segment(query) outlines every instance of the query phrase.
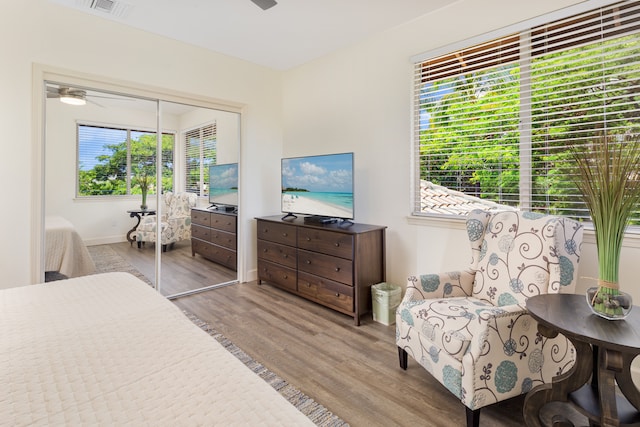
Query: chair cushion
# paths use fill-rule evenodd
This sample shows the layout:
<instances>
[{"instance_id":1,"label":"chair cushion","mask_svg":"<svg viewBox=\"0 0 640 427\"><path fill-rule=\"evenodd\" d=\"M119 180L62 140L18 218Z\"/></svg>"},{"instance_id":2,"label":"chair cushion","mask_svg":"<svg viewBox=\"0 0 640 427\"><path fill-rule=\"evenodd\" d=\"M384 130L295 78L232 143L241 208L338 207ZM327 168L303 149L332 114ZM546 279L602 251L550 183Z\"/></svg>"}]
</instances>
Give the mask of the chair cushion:
<instances>
[{"instance_id":1,"label":"chair cushion","mask_svg":"<svg viewBox=\"0 0 640 427\"><path fill-rule=\"evenodd\" d=\"M420 331L422 336L432 344L435 351L442 350L456 359L460 361L467 350L473 337L486 327L480 321L499 314L504 311L486 301L471 297L451 297L453 298L433 299L410 301L402 304L399 308L403 321L413 326Z\"/></svg>"}]
</instances>

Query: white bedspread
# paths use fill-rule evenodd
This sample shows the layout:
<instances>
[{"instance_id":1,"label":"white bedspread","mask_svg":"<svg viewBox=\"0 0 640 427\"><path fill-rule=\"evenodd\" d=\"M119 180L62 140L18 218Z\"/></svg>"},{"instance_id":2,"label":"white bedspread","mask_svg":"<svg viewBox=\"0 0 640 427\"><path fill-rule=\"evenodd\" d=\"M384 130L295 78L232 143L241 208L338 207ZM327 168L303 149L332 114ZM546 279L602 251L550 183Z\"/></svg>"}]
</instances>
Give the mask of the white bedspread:
<instances>
[{"instance_id":1,"label":"white bedspread","mask_svg":"<svg viewBox=\"0 0 640 427\"><path fill-rule=\"evenodd\" d=\"M68 277L76 277L91 274L95 272L95 265L84 243L72 224L67 220L58 216L47 216L45 219L45 271L56 271Z\"/></svg>"},{"instance_id":2,"label":"white bedspread","mask_svg":"<svg viewBox=\"0 0 640 427\"><path fill-rule=\"evenodd\" d=\"M188 320L178 308L137 278L127 273L107 273L45 284L0 290L0 426L52 425L213 426L277 425L292 426L313 425L311 421L211 337Z\"/></svg>"}]
</instances>

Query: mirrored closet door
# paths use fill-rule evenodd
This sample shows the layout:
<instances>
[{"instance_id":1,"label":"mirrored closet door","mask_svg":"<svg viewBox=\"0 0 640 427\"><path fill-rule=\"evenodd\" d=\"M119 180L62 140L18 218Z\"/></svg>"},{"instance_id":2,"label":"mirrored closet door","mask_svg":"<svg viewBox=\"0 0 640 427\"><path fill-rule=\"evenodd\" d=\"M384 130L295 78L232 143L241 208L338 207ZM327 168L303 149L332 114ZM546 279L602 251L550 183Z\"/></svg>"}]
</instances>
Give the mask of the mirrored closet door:
<instances>
[{"instance_id":1,"label":"mirrored closet door","mask_svg":"<svg viewBox=\"0 0 640 427\"><path fill-rule=\"evenodd\" d=\"M91 271L127 271L138 276L170 298L237 282L237 230L236 226L238 185L237 181L240 117L237 113L76 86L66 83L47 81L44 86L46 97L44 116L45 135L44 154L45 279L50 280L87 274ZM60 243L61 228L70 234L78 247ZM159 222L161 235L155 233Z\"/></svg>"}]
</instances>

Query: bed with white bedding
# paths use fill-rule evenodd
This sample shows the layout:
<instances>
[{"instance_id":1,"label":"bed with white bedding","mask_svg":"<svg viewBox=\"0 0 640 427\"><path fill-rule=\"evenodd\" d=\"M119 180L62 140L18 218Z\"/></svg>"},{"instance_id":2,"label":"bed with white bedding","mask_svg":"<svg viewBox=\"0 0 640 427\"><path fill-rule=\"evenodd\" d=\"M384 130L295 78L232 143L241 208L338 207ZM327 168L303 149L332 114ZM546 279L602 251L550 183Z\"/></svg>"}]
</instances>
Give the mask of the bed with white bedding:
<instances>
[{"instance_id":1,"label":"bed with white bedding","mask_svg":"<svg viewBox=\"0 0 640 427\"><path fill-rule=\"evenodd\" d=\"M45 219L45 271L50 272L58 272L69 278L87 275L95 272L95 265L82 239L71 222L60 216L47 216Z\"/></svg>"},{"instance_id":2,"label":"bed with white bedding","mask_svg":"<svg viewBox=\"0 0 640 427\"><path fill-rule=\"evenodd\" d=\"M173 304L137 278L127 273L106 273L44 284L0 290L0 425L20 426L45 425L98 425L166 426L313 425L311 421L208 334L196 326Z\"/></svg>"}]
</instances>

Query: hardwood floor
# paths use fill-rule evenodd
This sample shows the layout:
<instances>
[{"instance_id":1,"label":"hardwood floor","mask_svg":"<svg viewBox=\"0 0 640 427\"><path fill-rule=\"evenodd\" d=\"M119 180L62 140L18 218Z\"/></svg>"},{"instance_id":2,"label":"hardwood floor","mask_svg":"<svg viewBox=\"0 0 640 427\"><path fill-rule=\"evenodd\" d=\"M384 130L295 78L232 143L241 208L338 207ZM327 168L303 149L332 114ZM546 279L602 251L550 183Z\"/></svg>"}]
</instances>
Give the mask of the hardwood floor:
<instances>
[{"instance_id":1,"label":"hardwood floor","mask_svg":"<svg viewBox=\"0 0 640 427\"><path fill-rule=\"evenodd\" d=\"M290 294L269 285L250 282L220 288L174 300L175 304L207 322L255 359L310 396L353 426L462 426L466 424L464 406L414 361L410 359L408 371L400 370L395 343L395 326L387 326L374 322L370 314L363 316L361 327L354 326L352 318ZM215 268L214 264L199 257L191 258L189 249L187 258L176 254L163 260L163 274L176 279L186 287L204 283L209 273L203 273L203 268ZM482 410L480 425L508 427L524 425L522 414L523 396ZM113 247L144 273L153 271L152 262L143 260L141 251L119 243Z\"/></svg>"},{"instance_id":2,"label":"hardwood floor","mask_svg":"<svg viewBox=\"0 0 640 427\"><path fill-rule=\"evenodd\" d=\"M174 248L169 249L161 255L162 264L161 268L162 274L161 293L166 296L189 291L200 288L236 280L238 276L236 272L218 264L211 262L199 255L192 256L190 240L174 243ZM132 245L126 242L109 245L121 256L127 260L149 279L153 281L155 268L155 244L146 244L141 248L137 248L136 242Z\"/></svg>"}]
</instances>

